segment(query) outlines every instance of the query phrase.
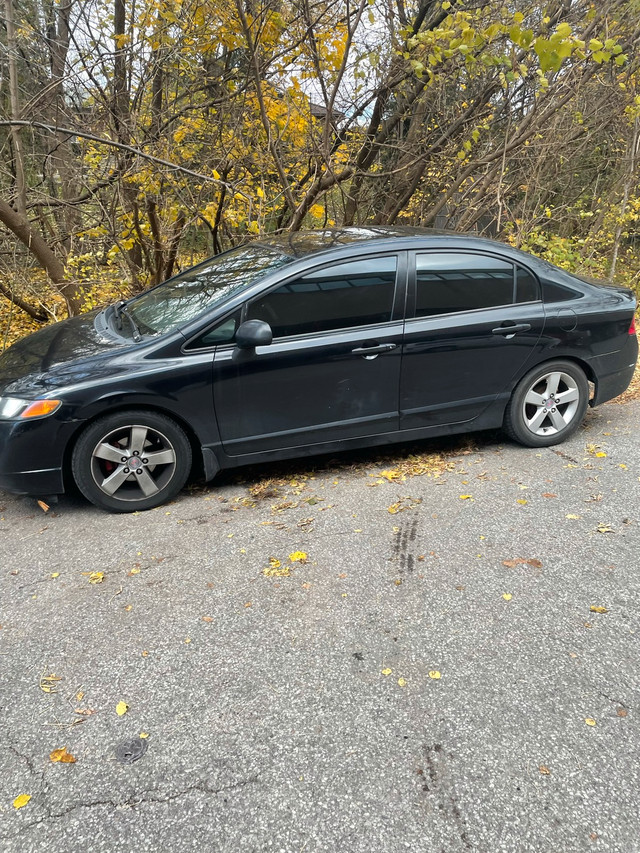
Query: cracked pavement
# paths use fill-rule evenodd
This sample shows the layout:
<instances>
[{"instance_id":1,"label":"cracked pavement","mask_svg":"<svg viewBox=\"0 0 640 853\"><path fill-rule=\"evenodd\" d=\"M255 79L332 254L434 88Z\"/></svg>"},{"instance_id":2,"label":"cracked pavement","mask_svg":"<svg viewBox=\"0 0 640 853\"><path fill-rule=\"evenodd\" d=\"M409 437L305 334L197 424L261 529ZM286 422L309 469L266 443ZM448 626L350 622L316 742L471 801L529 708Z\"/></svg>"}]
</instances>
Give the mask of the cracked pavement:
<instances>
[{"instance_id":1,"label":"cracked pavement","mask_svg":"<svg viewBox=\"0 0 640 853\"><path fill-rule=\"evenodd\" d=\"M588 413L584 426L567 444L539 451L517 447L497 433L429 442L389 451L247 469L185 492L174 503L150 512L124 516L104 515L77 497L65 497L45 514L33 501L0 494L0 848L3 853L42 851L220 851L482 853L640 851L640 776L638 655L640 583L638 579L640 444L640 402L606 405ZM390 482L379 476L413 454L444 453L452 470ZM115 760L116 746L147 732L148 751L132 765ZM78 759L72 764L51 763L49 753L64 746ZM55 693L41 690L42 677L56 674ZM32 799L18 811L11 804L23 792ZM306 563L286 559L295 550L308 554ZM114 711L121 700L130 707L122 717ZM93 585L88 574L100 571L105 579Z\"/></svg>"}]
</instances>

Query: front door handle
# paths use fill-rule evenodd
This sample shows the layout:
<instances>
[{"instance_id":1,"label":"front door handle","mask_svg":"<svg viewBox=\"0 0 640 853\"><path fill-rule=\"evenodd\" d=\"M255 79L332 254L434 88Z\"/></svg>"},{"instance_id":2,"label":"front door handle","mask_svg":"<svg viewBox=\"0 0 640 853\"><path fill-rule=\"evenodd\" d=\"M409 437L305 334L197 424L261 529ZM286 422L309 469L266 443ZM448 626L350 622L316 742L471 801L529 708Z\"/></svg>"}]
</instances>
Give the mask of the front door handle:
<instances>
[{"instance_id":1,"label":"front door handle","mask_svg":"<svg viewBox=\"0 0 640 853\"><path fill-rule=\"evenodd\" d=\"M497 335L511 336L518 332L525 332L531 330L531 325L527 323L517 324L515 323L500 325L502 326L492 329L492 334Z\"/></svg>"},{"instance_id":2,"label":"front door handle","mask_svg":"<svg viewBox=\"0 0 640 853\"><path fill-rule=\"evenodd\" d=\"M359 347L352 350L352 354L362 356L366 358L374 357L382 353L391 351L396 348L397 345L393 343L388 343L384 344L375 344L375 345Z\"/></svg>"}]
</instances>

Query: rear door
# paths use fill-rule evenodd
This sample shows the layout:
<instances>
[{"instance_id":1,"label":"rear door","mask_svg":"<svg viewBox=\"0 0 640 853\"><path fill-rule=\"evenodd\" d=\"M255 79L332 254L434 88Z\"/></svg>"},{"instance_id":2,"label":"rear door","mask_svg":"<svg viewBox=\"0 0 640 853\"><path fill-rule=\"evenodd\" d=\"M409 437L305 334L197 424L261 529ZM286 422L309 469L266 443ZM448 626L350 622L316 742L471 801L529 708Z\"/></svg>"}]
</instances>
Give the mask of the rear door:
<instances>
[{"instance_id":1,"label":"rear door","mask_svg":"<svg viewBox=\"0 0 640 853\"><path fill-rule=\"evenodd\" d=\"M274 450L396 431L399 427L399 391L406 275L406 253L393 253L320 267L304 276L285 282L261 295L246 306L242 320L259 319L269 323L273 332L273 344L243 352L231 345L217 347L214 359L214 402L223 448L231 456Z\"/></svg>"},{"instance_id":2,"label":"rear door","mask_svg":"<svg viewBox=\"0 0 640 853\"><path fill-rule=\"evenodd\" d=\"M504 258L479 252L448 251L412 252L409 262L409 296L403 355L400 402L401 429L443 425L472 421L501 397L508 398L513 379L522 371L540 339L544 325L544 310L538 281L530 271Z\"/></svg>"}]
</instances>

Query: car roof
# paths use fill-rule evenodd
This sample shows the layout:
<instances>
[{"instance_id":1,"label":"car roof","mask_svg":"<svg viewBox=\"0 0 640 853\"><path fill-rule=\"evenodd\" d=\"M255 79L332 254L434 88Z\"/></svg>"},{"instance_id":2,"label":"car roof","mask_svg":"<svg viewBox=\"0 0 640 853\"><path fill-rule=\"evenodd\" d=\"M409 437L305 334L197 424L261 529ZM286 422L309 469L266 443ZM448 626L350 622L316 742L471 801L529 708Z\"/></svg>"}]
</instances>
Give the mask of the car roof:
<instances>
[{"instance_id":1,"label":"car roof","mask_svg":"<svg viewBox=\"0 0 640 853\"><path fill-rule=\"evenodd\" d=\"M302 231L258 238L255 243L278 251L297 259L334 250L344 249L351 244L366 243L368 248L393 248L388 241L397 241L401 244L396 247L401 248L403 244L417 244L426 248L463 248L505 252L532 261L532 256L504 243L471 234L420 227L398 226L353 226Z\"/></svg>"}]
</instances>

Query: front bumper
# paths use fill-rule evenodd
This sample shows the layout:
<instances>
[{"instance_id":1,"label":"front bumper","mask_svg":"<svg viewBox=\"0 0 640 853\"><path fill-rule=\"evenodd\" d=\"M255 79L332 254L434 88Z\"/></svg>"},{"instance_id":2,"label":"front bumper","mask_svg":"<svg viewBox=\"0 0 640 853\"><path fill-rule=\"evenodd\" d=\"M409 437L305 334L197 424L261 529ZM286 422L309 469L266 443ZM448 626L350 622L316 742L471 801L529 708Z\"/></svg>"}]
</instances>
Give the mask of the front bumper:
<instances>
[{"instance_id":1,"label":"front bumper","mask_svg":"<svg viewBox=\"0 0 640 853\"><path fill-rule=\"evenodd\" d=\"M0 489L11 493L34 496L47 496L65 492L64 474L65 450L78 424L58 420L55 415L30 421L0 421Z\"/></svg>"}]
</instances>

